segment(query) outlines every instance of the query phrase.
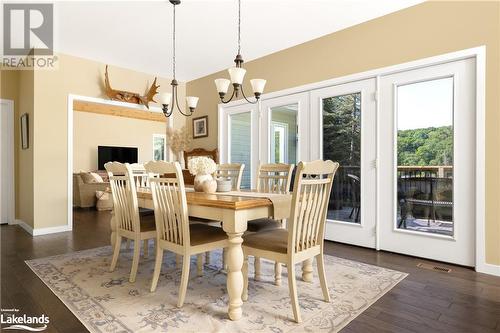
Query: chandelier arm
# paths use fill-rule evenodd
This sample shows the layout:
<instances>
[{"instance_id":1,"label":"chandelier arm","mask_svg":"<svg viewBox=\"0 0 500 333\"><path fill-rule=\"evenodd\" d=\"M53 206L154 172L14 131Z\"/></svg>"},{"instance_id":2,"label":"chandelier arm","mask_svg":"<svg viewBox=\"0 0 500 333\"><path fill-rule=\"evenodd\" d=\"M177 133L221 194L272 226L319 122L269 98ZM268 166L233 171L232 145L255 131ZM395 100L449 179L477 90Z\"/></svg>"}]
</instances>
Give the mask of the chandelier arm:
<instances>
[{"instance_id":1,"label":"chandelier arm","mask_svg":"<svg viewBox=\"0 0 500 333\"><path fill-rule=\"evenodd\" d=\"M233 87L233 91L230 98L227 100L225 102L223 98L220 99L223 104L226 104L232 101L232 100L235 95L235 90Z\"/></svg>"},{"instance_id":2,"label":"chandelier arm","mask_svg":"<svg viewBox=\"0 0 500 333\"><path fill-rule=\"evenodd\" d=\"M250 101L247 97L244 92L243 83L241 86L241 91L244 98L248 103L255 104L259 101L258 100L257 98L255 101Z\"/></svg>"},{"instance_id":3,"label":"chandelier arm","mask_svg":"<svg viewBox=\"0 0 500 333\"><path fill-rule=\"evenodd\" d=\"M177 86L175 86L175 102L177 110L183 115L187 117L192 116L193 113L191 112L188 114L184 113L181 109L179 105L178 98L177 90Z\"/></svg>"}]
</instances>

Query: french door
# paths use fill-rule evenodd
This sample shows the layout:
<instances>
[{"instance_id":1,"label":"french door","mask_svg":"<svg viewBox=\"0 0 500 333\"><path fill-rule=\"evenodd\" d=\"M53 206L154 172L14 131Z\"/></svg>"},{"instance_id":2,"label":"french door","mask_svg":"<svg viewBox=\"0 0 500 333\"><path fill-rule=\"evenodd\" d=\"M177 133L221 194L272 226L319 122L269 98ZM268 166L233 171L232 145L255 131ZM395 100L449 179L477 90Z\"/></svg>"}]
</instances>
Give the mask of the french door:
<instances>
[{"instance_id":1,"label":"french door","mask_svg":"<svg viewBox=\"0 0 500 333\"><path fill-rule=\"evenodd\" d=\"M475 58L470 58L414 69L380 72L372 77L269 99L264 98L259 105L245 104L221 108L219 114L220 126L219 145L222 162L240 162L246 164L242 187L251 188L255 183L256 169L259 163L295 163L320 159L329 159L340 163L334 182L328 210L325 239L470 266L474 266L475 212L475 161L476 157L475 108Z\"/></svg>"},{"instance_id":2,"label":"french door","mask_svg":"<svg viewBox=\"0 0 500 333\"><path fill-rule=\"evenodd\" d=\"M475 208L475 59L467 59L384 76L380 80L380 95L379 208L379 231L380 249L469 266L474 266Z\"/></svg>"},{"instance_id":3,"label":"french door","mask_svg":"<svg viewBox=\"0 0 500 333\"><path fill-rule=\"evenodd\" d=\"M311 91L311 105L313 112L311 128L316 130L311 131L312 142L319 143L309 146L313 159L327 159L339 162L340 166L335 177L328 209L325 239L368 247L375 248L376 198L376 171L375 167L376 153L376 103L375 99L376 79L368 79Z\"/></svg>"},{"instance_id":4,"label":"french door","mask_svg":"<svg viewBox=\"0 0 500 333\"><path fill-rule=\"evenodd\" d=\"M260 146L259 112L257 105L247 104L227 108L219 116L223 118L220 138L224 138L219 142L220 152L220 159L222 163L243 163L245 166L242 177L241 188L248 189L252 188L255 181L256 169L259 163L259 144Z\"/></svg>"}]
</instances>

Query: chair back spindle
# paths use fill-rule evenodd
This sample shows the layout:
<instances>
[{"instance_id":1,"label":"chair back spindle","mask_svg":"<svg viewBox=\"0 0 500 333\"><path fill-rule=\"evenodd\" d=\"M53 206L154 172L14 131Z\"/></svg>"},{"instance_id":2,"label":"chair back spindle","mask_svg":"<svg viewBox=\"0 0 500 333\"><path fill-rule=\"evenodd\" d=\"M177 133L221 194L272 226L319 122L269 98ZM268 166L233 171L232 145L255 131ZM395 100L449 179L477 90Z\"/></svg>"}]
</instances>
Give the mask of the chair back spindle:
<instances>
[{"instance_id":1,"label":"chair back spindle","mask_svg":"<svg viewBox=\"0 0 500 333\"><path fill-rule=\"evenodd\" d=\"M292 174L294 165L292 164L275 163L277 164L264 164L259 166L257 174L257 181L256 190L260 192L269 193L280 193L284 194L289 192Z\"/></svg>"},{"instance_id":2,"label":"chair back spindle","mask_svg":"<svg viewBox=\"0 0 500 333\"><path fill-rule=\"evenodd\" d=\"M243 172L244 168L245 168L245 164L233 163L229 163L227 164L221 164L217 166L217 170L215 174L216 177L227 178L231 179L232 189L234 191L239 191L240 189Z\"/></svg>"},{"instance_id":3,"label":"chair back spindle","mask_svg":"<svg viewBox=\"0 0 500 333\"><path fill-rule=\"evenodd\" d=\"M114 215L117 223L117 227L132 232L140 233L140 224L138 204L136 189L136 183L133 177L133 171L128 163L109 162L104 165L107 172L109 179L112 195Z\"/></svg>"},{"instance_id":4,"label":"chair back spindle","mask_svg":"<svg viewBox=\"0 0 500 333\"><path fill-rule=\"evenodd\" d=\"M174 246L190 246L189 224L187 202L183 177L182 170L178 162L172 163L161 161L152 161L145 164L146 170L149 176L148 180L151 188L154 206L156 227L158 238Z\"/></svg>"}]
</instances>

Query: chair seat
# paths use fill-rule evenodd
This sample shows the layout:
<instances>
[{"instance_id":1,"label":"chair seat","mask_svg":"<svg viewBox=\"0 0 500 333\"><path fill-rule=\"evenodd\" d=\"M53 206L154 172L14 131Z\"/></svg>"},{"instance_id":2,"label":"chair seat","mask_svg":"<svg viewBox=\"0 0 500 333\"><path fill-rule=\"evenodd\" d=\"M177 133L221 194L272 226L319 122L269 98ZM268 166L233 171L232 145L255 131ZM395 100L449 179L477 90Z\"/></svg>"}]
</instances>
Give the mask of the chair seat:
<instances>
[{"instance_id":1,"label":"chair seat","mask_svg":"<svg viewBox=\"0 0 500 333\"><path fill-rule=\"evenodd\" d=\"M276 229L281 228L281 224L280 222L273 219L267 218L262 218L260 219L259 219L248 221L247 226L247 231L252 232L258 232Z\"/></svg>"},{"instance_id":2,"label":"chair seat","mask_svg":"<svg viewBox=\"0 0 500 333\"><path fill-rule=\"evenodd\" d=\"M143 232L153 231L156 230L155 217L154 215L147 215L143 216L140 216L140 231Z\"/></svg>"},{"instance_id":3,"label":"chair seat","mask_svg":"<svg viewBox=\"0 0 500 333\"><path fill-rule=\"evenodd\" d=\"M243 240L244 238L243 246L262 250L269 251L286 254L287 253L288 239L288 230L279 228L281 229L277 229L244 235Z\"/></svg>"},{"instance_id":4,"label":"chair seat","mask_svg":"<svg viewBox=\"0 0 500 333\"><path fill-rule=\"evenodd\" d=\"M205 224L190 224L190 245L194 246L214 242L222 240L227 239L227 234L220 227L216 227Z\"/></svg>"}]
</instances>

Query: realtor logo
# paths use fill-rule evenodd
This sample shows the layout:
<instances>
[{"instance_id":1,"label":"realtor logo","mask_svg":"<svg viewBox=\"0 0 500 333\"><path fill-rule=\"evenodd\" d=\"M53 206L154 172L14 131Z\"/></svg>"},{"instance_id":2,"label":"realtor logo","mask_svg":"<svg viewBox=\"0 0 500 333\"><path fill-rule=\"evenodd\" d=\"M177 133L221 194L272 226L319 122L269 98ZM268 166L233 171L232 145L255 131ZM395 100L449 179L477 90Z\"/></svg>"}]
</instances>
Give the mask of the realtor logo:
<instances>
[{"instance_id":1,"label":"realtor logo","mask_svg":"<svg viewBox=\"0 0 500 333\"><path fill-rule=\"evenodd\" d=\"M46 330L50 321L48 316L43 314L40 316L29 316L25 314L21 315L19 309L15 308L10 309L1 309L0 316L0 323L2 326L0 330L11 330L18 331L20 330L34 332L40 332Z\"/></svg>"},{"instance_id":2,"label":"realtor logo","mask_svg":"<svg viewBox=\"0 0 500 333\"><path fill-rule=\"evenodd\" d=\"M49 56L53 54L53 4L39 4L14 3L3 5L3 41L3 56L27 56L31 49L36 49L36 54Z\"/></svg>"}]
</instances>

